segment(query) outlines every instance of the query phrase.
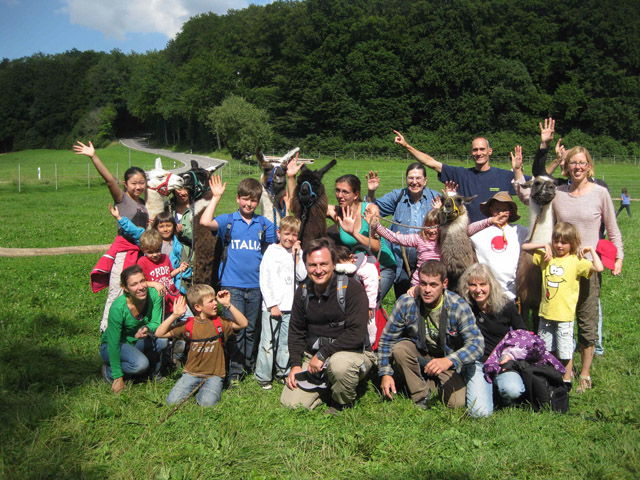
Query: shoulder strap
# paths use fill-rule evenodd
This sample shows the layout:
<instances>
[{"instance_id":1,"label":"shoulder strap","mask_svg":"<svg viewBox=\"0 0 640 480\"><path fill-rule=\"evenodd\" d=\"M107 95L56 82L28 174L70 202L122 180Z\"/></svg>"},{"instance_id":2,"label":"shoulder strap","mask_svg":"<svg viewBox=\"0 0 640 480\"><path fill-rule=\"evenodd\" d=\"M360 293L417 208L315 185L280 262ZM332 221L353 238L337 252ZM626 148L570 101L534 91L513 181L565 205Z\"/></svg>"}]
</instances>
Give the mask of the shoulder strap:
<instances>
[{"instance_id":1,"label":"shoulder strap","mask_svg":"<svg viewBox=\"0 0 640 480\"><path fill-rule=\"evenodd\" d=\"M194 321L194 317L188 317L187 321L185 325L185 336L189 339L191 339L193 328Z\"/></svg>"},{"instance_id":2,"label":"shoulder strap","mask_svg":"<svg viewBox=\"0 0 640 480\"><path fill-rule=\"evenodd\" d=\"M223 344L223 339L224 333L222 324L219 317L217 316L212 319L212 321L218 333L214 336L195 340L192 338L194 321L194 317L189 317L185 325L185 334L188 342L196 343L200 343L218 340Z\"/></svg>"},{"instance_id":3,"label":"shoulder strap","mask_svg":"<svg viewBox=\"0 0 640 480\"><path fill-rule=\"evenodd\" d=\"M223 251L221 255L220 264L221 262L221 267L220 272L218 276L219 281L221 282L224 271L226 267L227 260L228 250L231 240L231 233L233 222L233 216L227 224L227 228L225 232L223 243Z\"/></svg>"},{"instance_id":4,"label":"shoulder strap","mask_svg":"<svg viewBox=\"0 0 640 480\"><path fill-rule=\"evenodd\" d=\"M347 275L343 273L339 273L337 277L337 300L340 307L344 315L346 311L346 291L348 284L349 279Z\"/></svg>"}]
</instances>

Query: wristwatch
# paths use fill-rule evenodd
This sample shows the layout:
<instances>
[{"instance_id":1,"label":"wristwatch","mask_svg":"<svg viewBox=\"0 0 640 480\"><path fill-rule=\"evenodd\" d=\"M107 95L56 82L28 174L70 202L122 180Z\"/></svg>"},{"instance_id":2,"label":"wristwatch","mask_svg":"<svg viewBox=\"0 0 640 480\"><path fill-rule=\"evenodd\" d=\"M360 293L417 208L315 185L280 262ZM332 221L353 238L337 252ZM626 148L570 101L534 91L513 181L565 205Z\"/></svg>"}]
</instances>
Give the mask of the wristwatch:
<instances>
[{"instance_id":1,"label":"wristwatch","mask_svg":"<svg viewBox=\"0 0 640 480\"><path fill-rule=\"evenodd\" d=\"M325 360L324 356L318 351L315 355L320 361L324 362Z\"/></svg>"}]
</instances>

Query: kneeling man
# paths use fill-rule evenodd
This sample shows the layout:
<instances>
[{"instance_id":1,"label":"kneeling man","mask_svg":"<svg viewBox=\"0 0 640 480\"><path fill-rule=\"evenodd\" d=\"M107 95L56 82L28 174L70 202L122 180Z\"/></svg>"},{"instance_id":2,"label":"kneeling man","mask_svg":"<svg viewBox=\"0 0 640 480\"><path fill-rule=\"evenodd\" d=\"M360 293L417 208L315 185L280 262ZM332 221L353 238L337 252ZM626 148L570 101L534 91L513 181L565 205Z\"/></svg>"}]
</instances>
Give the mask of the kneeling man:
<instances>
[{"instance_id":1,"label":"kneeling man","mask_svg":"<svg viewBox=\"0 0 640 480\"><path fill-rule=\"evenodd\" d=\"M322 403L321 395L325 390L318 388L309 388L308 381L304 389L297 384L296 375L306 368L309 374L318 378L326 377L330 390L330 400L332 404L331 413L351 405L355 399L357 386L367 375L376 360L368 344L368 300L363 286L357 279L335 273L335 255L331 241L325 238L311 240L303 255L309 278L295 292L290 320L288 341L291 369L281 396L281 404L290 407L302 406L311 410Z\"/></svg>"},{"instance_id":2,"label":"kneeling man","mask_svg":"<svg viewBox=\"0 0 640 480\"><path fill-rule=\"evenodd\" d=\"M447 272L444 262L431 260L423 263L419 270L419 284L414 297L406 294L398 299L379 341L378 364L383 395L391 399L396 390L394 375L403 376L412 399L420 408L429 409L432 394L436 393L450 408L465 407L465 381L459 373L463 365L472 363L483 354L485 340L476 325L474 316L468 304L456 294L447 290Z\"/></svg>"}]
</instances>

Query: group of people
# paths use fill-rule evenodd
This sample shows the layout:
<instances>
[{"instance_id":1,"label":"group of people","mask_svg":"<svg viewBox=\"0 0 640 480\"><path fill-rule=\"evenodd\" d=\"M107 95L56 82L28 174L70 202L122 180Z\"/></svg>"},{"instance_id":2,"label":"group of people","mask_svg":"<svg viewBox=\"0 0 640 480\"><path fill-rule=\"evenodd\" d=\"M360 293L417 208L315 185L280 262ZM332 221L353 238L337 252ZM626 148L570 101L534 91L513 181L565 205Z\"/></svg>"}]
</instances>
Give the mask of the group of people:
<instances>
[{"instance_id":1,"label":"group of people","mask_svg":"<svg viewBox=\"0 0 640 480\"><path fill-rule=\"evenodd\" d=\"M516 403L525 395L525 384L513 364L524 360L556 369L571 389L575 316L582 362L576 392L592 389L590 369L598 336L600 273L605 269L596 250L602 222L615 249L605 262L615 275L622 270L623 248L609 191L593 181L593 159L582 146L566 150L558 140L556 160L546 166L546 156L556 128L552 118L540 124L541 144L534 163L534 175L550 175L559 164L568 181L558 186L553 208L557 223L547 243L529 243L529 230L515 223L520 218L512 194L528 201L520 147L514 149L510 171L490 166L490 142L480 137L472 141L471 152L475 165L471 168L449 166L412 147L398 131L394 140L417 160L406 169L406 186L375 199L381 180L374 171L367 174L367 202L361 197L361 183L356 175L342 175L335 182L336 205L329 205L326 216L336 222L336 235L311 240L302 251L299 238L301 221L286 215L278 227L255 212L263 189L258 179L246 178L238 184L236 212L220 214L216 211L227 185L215 174L210 181L211 199L199 222L214 232L225 249L219 267L220 291L206 285L176 286L173 279L189 270L184 255L173 252L186 226L174 221L190 209L180 200L181 210L155 220L150 231L142 196L145 186L143 171L126 171L123 191L99 160L91 144L74 146L77 153L89 156L106 181L115 203L110 212L118 220L119 234L109 267L99 269L103 283L111 287L100 349L104 375L115 393L123 389L125 377L157 374L168 339L185 342L188 353L182 376L166 400L175 404L197 391L197 403L209 406L219 401L224 383L231 387L251 373L264 390L270 390L274 382L285 383L280 399L284 406L312 408L328 402L330 414L352 406L364 382L373 376L383 396L392 399L403 388L418 407L426 409L439 400L453 408L465 406L473 416L488 416L496 406ZM427 188L427 168L435 170L446 187L468 197L469 235L479 262L468 266L457 285L449 285L447 266L440 258L439 217L440 193ZM521 251L530 252L544 282L538 336L528 331L516 304L516 268ZM378 322L377 312L392 286L397 299L385 325ZM300 167L293 158L286 173L294 179ZM389 229L380 224L385 216L394 219ZM355 253L361 245L369 254Z\"/></svg>"}]
</instances>

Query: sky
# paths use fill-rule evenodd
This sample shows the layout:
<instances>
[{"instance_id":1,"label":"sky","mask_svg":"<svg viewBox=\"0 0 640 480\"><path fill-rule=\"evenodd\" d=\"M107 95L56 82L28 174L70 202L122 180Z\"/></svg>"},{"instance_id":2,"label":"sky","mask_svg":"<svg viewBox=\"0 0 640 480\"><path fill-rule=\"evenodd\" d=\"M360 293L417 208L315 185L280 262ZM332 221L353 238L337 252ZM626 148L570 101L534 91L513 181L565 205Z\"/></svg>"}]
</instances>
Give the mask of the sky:
<instances>
[{"instance_id":1,"label":"sky","mask_svg":"<svg viewBox=\"0 0 640 480\"><path fill-rule=\"evenodd\" d=\"M147 51L164 49L168 41L179 32L183 23L193 16L210 11L219 14L224 14L229 9L242 9L251 4L264 5L272 0L0 0L0 58L16 59L37 53L52 54L65 52L74 48L80 50L110 51L116 48L127 54L132 51L143 53Z\"/></svg>"}]
</instances>

